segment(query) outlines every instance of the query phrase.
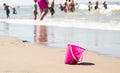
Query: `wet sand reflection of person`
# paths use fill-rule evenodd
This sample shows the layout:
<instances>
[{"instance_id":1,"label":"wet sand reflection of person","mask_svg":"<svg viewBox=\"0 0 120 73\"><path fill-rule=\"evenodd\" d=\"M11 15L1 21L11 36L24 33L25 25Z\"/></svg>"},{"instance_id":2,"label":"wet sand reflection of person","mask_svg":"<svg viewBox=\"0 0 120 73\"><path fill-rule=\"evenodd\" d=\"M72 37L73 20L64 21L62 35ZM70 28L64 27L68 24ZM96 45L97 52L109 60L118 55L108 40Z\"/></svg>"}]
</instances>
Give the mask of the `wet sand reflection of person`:
<instances>
[{"instance_id":1,"label":"wet sand reflection of person","mask_svg":"<svg viewBox=\"0 0 120 73\"><path fill-rule=\"evenodd\" d=\"M47 42L48 41L47 38L47 27L43 25L42 24L39 28L38 37L38 41L39 43L43 42Z\"/></svg>"},{"instance_id":2,"label":"wet sand reflection of person","mask_svg":"<svg viewBox=\"0 0 120 73\"><path fill-rule=\"evenodd\" d=\"M37 36L37 25L34 25L34 33L33 31L34 35L34 42L37 42L36 38Z\"/></svg>"}]
</instances>

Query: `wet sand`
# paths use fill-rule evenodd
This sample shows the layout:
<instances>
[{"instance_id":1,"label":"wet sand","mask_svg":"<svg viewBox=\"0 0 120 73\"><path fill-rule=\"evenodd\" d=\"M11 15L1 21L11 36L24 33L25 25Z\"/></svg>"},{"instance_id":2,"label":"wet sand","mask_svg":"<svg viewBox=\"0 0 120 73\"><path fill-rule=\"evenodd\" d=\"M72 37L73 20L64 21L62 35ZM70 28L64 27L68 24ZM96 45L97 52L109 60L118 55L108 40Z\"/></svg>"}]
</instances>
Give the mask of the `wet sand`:
<instances>
[{"instance_id":1,"label":"wet sand","mask_svg":"<svg viewBox=\"0 0 120 73\"><path fill-rule=\"evenodd\" d=\"M1 23L0 27L0 31L1 29L0 34L2 36L14 36L20 39L21 40L26 42L27 41L32 43L41 42L47 42L46 46L62 47L66 47L67 42L68 43L72 43L83 46L84 47L88 49L86 50L89 50L101 53L102 54L106 54L106 55L119 57L120 55L120 38L119 40L120 35L120 31L116 30L108 30L92 29L82 28L66 27L60 27L56 25L57 26L52 26L36 25L27 25L23 24L25 25L15 24L4 24L2 25Z\"/></svg>"},{"instance_id":2,"label":"wet sand","mask_svg":"<svg viewBox=\"0 0 120 73\"><path fill-rule=\"evenodd\" d=\"M118 57L113 57L107 56L93 52L86 50L84 53L83 61L82 62L77 64L78 65L68 65L64 64L65 53L66 49L64 48L57 48L44 46L39 44L35 44L25 43L19 41L18 38L14 37L6 37L2 36L4 37L0 37L0 73L119 73L120 71L120 58Z\"/></svg>"}]
</instances>

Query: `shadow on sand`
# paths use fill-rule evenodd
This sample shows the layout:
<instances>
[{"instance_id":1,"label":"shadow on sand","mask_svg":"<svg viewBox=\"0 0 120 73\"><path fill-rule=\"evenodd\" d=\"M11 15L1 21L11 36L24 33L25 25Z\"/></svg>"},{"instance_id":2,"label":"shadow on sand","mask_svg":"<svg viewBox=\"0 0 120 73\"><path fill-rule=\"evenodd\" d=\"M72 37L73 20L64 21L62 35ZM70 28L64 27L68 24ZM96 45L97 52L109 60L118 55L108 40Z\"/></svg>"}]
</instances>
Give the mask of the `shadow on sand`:
<instances>
[{"instance_id":1,"label":"shadow on sand","mask_svg":"<svg viewBox=\"0 0 120 73\"><path fill-rule=\"evenodd\" d=\"M81 65L88 66L92 66L96 64L89 62L82 62L75 65Z\"/></svg>"}]
</instances>

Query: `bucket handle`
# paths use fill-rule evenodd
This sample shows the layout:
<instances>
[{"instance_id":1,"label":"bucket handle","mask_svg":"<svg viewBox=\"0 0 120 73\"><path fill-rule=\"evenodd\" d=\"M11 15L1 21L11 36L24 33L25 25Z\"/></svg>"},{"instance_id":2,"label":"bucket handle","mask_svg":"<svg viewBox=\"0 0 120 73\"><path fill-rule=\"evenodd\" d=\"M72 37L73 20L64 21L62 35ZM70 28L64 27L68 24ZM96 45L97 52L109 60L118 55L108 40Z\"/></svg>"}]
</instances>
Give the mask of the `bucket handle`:
<instances>
[{"instance_id":1,"label":"bucket handle","mask_svg":"<svg viewBox=\"0 0 120 73\"><path fill-rule=\"evenodd\" d=\"M70 51L72 55L73 58L78 62L82 61L83 57L83 53L81 56L79 60L77 60L77 59L73 53L71 45L70 46Z\"/></svg>"}]
</instances>

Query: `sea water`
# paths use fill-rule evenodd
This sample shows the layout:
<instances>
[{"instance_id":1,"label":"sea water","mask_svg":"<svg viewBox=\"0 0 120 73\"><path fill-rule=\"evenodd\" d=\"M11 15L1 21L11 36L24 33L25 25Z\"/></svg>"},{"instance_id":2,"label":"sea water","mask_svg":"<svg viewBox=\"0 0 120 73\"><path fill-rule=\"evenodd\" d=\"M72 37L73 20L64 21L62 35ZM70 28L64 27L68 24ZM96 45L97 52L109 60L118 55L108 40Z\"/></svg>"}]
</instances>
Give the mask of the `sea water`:
<instances>
[{"instance_id":1,"label":"sea water","mask_svg":"<svg viewBox=\"0 0 120 73\"><path fill-rule=\"evenodd\" d=\"M85 4L80 4L79 8L74 12L68 12L66 13L60 10L58 6L55 7L55 11L56 11L54 16L50 16L50 14L49 12L43 21L40 21L39 19L39 15L38 13L38 18L35 22L33 19L33 17L32 6L22 6L19 8L17 8L17 14L12 14L12 10L11 9L10 19L6 19L5 12L2 8L1 6L0 9L0 35L3 36L13 36L18 37L21 41L25 40L32 43L35 43L35 38L36 40L39 35L39 32L40 28L38 28L42 25L45 25L47 30L47 37L48 41L47 42L47 46L62 47L66 47L68 43L71 43L76 44L82 46L88 50L96 51L97 52L111 56L115 56L119 57L120 55L120 38L119 40L120 34L120 5L118 4L109 4L107 9L105 10L100 4L100 8L97 10L92 9L90 12L87 9L87 5Z\"/></svg>"}]
</instances>

